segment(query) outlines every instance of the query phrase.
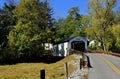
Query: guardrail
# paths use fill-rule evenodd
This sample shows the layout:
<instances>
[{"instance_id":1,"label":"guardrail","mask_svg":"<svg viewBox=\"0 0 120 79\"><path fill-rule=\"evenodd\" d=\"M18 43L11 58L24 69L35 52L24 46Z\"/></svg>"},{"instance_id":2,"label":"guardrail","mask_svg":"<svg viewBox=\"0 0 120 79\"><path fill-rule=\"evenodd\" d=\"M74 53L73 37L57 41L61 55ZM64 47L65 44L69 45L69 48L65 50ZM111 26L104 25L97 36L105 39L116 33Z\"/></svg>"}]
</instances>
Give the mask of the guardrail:
<instances>
[{"instance_id":1,"label":"guardrail","mask_svg":"<svg viewBox=\"0 0 120 79\"><path fill-rule=\"evenodd\" d=\"M40 70L40 79L45 79L45 69L41 69L43 70Z\"/></svg>"},{"instance_id":2,"label":"guardrail","mask_svg":"<svg viewBox=\"0 0 120 79\"><path fill-rule=\"evenodd\" d=\"M120 54L118 53L110 52L106 52L102 50L88 50L89 53L100 53L109 54L120 57Z\"/></svg>"},{"instance_id":3,"label":"guardrail","mask_svg":"<svg viewBox=\"0 0 120 79\"><path fill-rule=\"evenodd\" d=\"M72 55L78 59L74 60L64 63L66 64L64 64L65 69L64 67L65 71L65 79L88 79L88 74L89 68L93 68L92 67L90 63L90 60L88 56L84 54L80 55L82 54L74 54ZM40 70L40 79L45 79L45 69L41 69L43 70Z\"/></svg>"},{"instance_id":4,"label":"guardrail","mask_svg":"<svg viewBox=\"0 0 120 79\"><path fill-rule=\"evenodd\" d=\"M109 53L112 55L120 57L120 54L116 53Z\"/></svg>"},{"instance_id":5,"label":"guardrail","mask_svg":"<svg viewBox=\"0 0 120 79\"><path fill-rule=\"evenodd\" d=\"M88 75L88 67L87 63L89 62L85 61L84 62L81 58L77 60L73 60L65 63L65 72L66 76L65 74L65 79L87 79ZM87 60L87 57L86 58Z\"/></svg>"}]
</instances>

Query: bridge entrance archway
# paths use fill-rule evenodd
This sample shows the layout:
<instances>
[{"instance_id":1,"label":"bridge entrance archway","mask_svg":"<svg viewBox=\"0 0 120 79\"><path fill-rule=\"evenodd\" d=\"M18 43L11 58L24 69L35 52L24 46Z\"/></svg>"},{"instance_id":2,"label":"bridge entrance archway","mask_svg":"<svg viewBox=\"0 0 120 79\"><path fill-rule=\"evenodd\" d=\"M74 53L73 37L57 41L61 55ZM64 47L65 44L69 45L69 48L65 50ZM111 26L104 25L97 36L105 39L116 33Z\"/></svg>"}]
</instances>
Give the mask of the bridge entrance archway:
<instances>
[{"instance_id":1,"label":"bridge entrance archway","mask_svg":"<svg viewBox=\"0 0 120 79\"><path fill-rule=\"evenodd\" d=\"M73 41L72 44L72 49L83 52L85 51L85 45L84 41Z\"/></svg>"}]
</instances>

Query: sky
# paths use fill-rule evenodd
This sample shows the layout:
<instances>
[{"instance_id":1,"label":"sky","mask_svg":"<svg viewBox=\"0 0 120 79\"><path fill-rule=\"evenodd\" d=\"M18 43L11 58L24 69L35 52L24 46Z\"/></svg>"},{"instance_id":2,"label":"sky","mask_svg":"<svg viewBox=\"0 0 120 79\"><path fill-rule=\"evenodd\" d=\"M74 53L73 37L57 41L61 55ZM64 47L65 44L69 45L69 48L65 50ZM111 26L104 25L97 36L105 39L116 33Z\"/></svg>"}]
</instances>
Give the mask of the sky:
<instances>
[{"instance_id":1,"label":"sky","mask_svg":"<svg viewBox=\"0 0 120 79\"><path fill-rule=\"evenodd\" d=\"M74 7L78 6L80 10L80 12L79 13L84 15L87 14L87 4L88 0L47 0L49 1L49 5L53 10L53 18L57 19L61 17L65 18L68 14L68 10L69 10L73 7ZM4 4L4 3L8 1L9 0L0 0L0 9ZM120 0L118 0L118 2L119 6L117 7L120 7L120 3L119 5L120 1ZM15 0L13 1L17 1L19 0ZM43 1L45 0L40 0Z\"/></svg>"},{"instance_id":2,"label":"sky","mask_svg":"<svg viewBox=\"0 0 120 79\"><path fill-rule=\"evenodd\" d=\"M52 15L56 18L62 17L66 17L68 14L68 10L69 10L73 7L74 7L78 6L80 10L81 11L78 13L82 14L87 14L87 1L89 0L49 0L50 4L50 7L54 9L53 10L54 15Z\"/></svg>"},{"instance_id":3,"label":"sky","mask_svg":"<svg viewBox=\"0 0 120 79\"><path fill-rule=\"evenodd\" d=\"M80 14L86 14L87 12L87 1L89 0L47 0L49 1L49 5L53 10L53 18L57 19L61 17L65 18L67 16L68 12L68 10L69 10L73 7L74 7L78 6L80 9ZM7 0L0 0L0 8L5 4L3 3L7 2Z\"/></svg>"}]
</instances>

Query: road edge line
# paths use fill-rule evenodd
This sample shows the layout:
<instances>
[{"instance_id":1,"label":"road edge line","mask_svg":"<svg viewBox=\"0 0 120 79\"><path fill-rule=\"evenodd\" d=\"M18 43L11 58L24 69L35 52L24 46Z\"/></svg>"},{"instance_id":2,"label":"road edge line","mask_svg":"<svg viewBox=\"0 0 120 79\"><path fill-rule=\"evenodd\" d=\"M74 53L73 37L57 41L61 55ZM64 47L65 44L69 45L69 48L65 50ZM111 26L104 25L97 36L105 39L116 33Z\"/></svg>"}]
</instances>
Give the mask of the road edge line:
<instances>
[{"instance_id":1,"label":"road edge line","mask_svg":"<svg viewBox=\"0 0 120 79\"><path fill-rule=\"evenodd\" d=\"M120 75L120 71L119 68L118 68L114 65L108 60L102 56L99 56L102 60L106 62L116 73Z\"/></svg>"}]
</instances>

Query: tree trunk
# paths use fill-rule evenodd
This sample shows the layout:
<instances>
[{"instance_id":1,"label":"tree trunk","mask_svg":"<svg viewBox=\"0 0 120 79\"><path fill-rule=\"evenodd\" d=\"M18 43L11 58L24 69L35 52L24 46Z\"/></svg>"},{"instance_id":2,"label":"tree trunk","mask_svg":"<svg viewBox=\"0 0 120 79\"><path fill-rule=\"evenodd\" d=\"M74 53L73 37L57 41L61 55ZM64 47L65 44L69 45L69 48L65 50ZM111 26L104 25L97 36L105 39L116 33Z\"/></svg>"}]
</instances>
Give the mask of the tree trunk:
<instances>
[{"instance_id":1,"label":"tree trunk","mask_svg":"<svg viewBox=\"0 0 120 79\"><path fill-rule=\"evenodd\" d=\"M103 49L106 53L106 48L105 43L102 37L101 42L102 51Z\"/></svg>"}]
</instances>

